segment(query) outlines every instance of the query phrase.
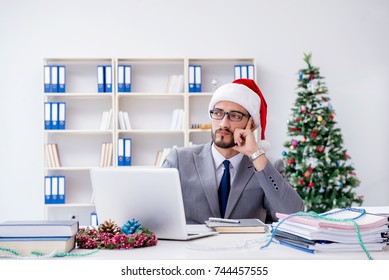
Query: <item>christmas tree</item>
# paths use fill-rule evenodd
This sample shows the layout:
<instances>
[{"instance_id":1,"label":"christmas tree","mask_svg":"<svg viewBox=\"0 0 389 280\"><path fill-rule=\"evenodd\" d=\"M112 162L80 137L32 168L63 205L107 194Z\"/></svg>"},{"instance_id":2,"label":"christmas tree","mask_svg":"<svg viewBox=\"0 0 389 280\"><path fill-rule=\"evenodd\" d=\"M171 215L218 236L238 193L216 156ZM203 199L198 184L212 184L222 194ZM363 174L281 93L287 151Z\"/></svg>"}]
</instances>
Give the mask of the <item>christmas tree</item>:
<instances>
[{"instance_id":1,"label":"christmas tree","mask_svg":"<svg viewBox=\"0 0 389 280\"><path fill-rule=\"evenodd\" d=\"M283 145L289 150L282 153L286 168L286 175L289 181L295 188L304 201L306 210L321 213L334 208L344 208L362 204L363 198L355 193L355 189L360 183L354 171L354 166L350 162L350 157L342 146L343 142L341 130L336 128L335 113L328 96L328 89L320 75L319 68L311 65L311 54L304 54L304 60L307 64L307 68L299 70L297 96L291 116L288 122L288 140Z\"/></svg>"}]
</instances>

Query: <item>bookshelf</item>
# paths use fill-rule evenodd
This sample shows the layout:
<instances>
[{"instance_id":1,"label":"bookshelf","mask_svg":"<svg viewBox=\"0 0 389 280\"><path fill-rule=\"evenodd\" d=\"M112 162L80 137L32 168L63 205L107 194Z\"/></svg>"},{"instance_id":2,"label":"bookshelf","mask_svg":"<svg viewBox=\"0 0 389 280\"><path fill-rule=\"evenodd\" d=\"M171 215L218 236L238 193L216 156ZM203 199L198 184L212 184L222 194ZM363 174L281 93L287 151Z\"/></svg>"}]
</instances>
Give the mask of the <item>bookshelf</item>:
<instances>
[{"instance_id":1,"label":"bookshelf","mask_svg":"<svg viewBox=\"0 0 389 280\"><path fill-rule=\"evenodd\" d=\"M44 204L45 219L78 219L81 225L89 225L90 213L94 211L92 200L92 188L88 169L99 166L102 143L109 142L113 143L111 167L117 167L117 143L119 138L132 138L132 165L154 165L158 152L166 148L185 146L207 143L210 139L210 120L208 116L208 104L216 87L234 80L234 66L244 64L256 65L255 58L73 58L45 58L42 65L64 65L66 69L66 92L62 93L43 92L43 102L66 102L66 128L61 130L44 130L44 144L55 143L58 147L61 167L51 167L45 151L44 176L66 176L66 197L65 204ZM98 92L97 69L98 65L110 65L112 69L112 92ZM118 65L131 65L131 92L119 92L118 81ZM202 92L189 92L189 65L201 65L202 79ZM108 129L100 129L103 112L112 110L112 122ZM131 129L123 129L117 116L119 111L127 113L131 124ZM173 110L182 110L182 124L178 127L172 127ZM183 87L169 87L172 76L181 77Z\"/></svg>"}]
</instances>

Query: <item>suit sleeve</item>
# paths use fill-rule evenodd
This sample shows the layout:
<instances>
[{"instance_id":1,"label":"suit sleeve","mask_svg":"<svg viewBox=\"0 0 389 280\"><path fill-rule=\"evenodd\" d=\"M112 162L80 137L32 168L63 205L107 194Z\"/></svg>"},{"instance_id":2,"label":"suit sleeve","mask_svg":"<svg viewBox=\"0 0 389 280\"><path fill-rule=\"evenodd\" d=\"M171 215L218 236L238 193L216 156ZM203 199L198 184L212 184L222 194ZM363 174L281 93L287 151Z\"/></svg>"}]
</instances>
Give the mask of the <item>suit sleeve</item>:
<instances>
[{"instance_id":1,"label":"suit sleeve","mask_svg":"<svg viewBox=\"0 0 389 280\"><path fill-rule=\"evenodd\" d=\"M294 188L288 182L285 177L285 167L281 159L279 159L272 165L269 160L264 169L256 172L256 176L265 194L264 205L271 217L273 221L278 221L274 213L279 212L289 214L305 210L304 207L303 201Z\"/></svg>"}]
</instances>

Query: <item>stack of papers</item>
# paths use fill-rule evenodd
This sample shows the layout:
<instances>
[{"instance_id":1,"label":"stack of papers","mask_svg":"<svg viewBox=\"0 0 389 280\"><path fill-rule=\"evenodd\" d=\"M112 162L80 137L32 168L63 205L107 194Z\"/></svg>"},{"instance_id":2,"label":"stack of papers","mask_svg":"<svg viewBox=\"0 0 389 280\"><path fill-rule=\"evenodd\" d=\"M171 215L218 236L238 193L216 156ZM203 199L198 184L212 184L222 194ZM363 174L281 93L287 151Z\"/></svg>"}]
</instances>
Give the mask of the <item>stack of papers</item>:
<instances>
[{"instance_id":1,"label":"stack of papers","mask_svg":"<svg viewBox=\"0 0 389 280\"><path fill-rule=\"evenodd\" d=\"M280 213L276 214L280 221L273 224L274 241L280 244L313 253L317 251L364 251L364 248L369 251L380 251L384 249L388 242L389 223L388 217L366 213L363 209L335 209L319 215L309 215L309 213L304 213L301 215L288 215Z\"/></svg>"}]
</instances>

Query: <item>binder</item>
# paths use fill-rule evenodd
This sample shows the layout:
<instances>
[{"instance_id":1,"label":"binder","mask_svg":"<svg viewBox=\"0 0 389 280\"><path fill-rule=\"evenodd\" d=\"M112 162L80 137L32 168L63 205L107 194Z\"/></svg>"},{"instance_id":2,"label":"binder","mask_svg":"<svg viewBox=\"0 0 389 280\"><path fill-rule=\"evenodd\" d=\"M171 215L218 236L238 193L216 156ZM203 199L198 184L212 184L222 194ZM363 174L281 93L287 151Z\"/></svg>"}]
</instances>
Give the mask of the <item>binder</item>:
<instances>
[{"instance_id":1,"label":"binder","mask_svg":"<svg viewBox=\"0 0 389 280\"><path fill-rule=\"evenodd\" d=\"M64 204L65 202L65 191L66 185L65 180L65 176L58 176L58 199L57 203L60 204Z\"/></svg>"},{"instance_id":2,"label":"binder","mask_svg":"<svg viewBox=\"0 0 389 280\"><path fill-rule=\"evenodd\" d=\"M44 93L51 92L51 72L50 67L49 65L45 65L44 68Z\"/></svg>"},{"instance_id":3,"label":"binder","mask_svg":"<svg viewBox=\"0 0 389 280\"><path fill-rule=\"evenodd\" d=\"M241 77L241 66L239 65L235 65L234 68L234 77L235 81L236 79L240 79Z\"/></svg>"},{"instance_id":4,"label":"binder","mask_svg":"<svg viewBox=\"0 0 389 280\"><path fill-rule=\"evenodd\" d=\"M51 129L58 129L58 103L56 102L51 102Z\"/></svg>"},{"instance_id":5,"label":"binder","mask_svg":"<svg viewBox=\"0 0 389 280\"><path fill-rule=\"evenodd\" d=\"M248 72L247 65L243 65L239 66L241 67L241 78L243 79L247 79L248 77Z\"/></svg>"},{"instance_id":6,"label":"binder","mask_svg":"<svg viewBox=\"0 0 389 280\"><path fill-rule=\"evenodd\" d=\"M51 204L51 176L45 176L44 185L44 192L45 204Z\"/></svg>"},{"instance_id":7,"label":"binder","mask_svg":"<svg viewBox=\"0 0 389 280\"><path fill-rule=\"evenodd\" d=\"M125 138L124 147L124 154L125 166L131 166L132 164L131 160L132 158L132 139L130 138Z\"/></svg>"},{"instance_id":8,"label":"binder","mask_svg":"<svg viewBox=\"0 0 389 280\"><path fill-rule=\"evenodd\" d=\"M248 79L256 80L254 78L255 75L254 66L253 64L250 64L246 67L248 68L247 73L248 71Z\"/></svg>"},{"instance_id":9,"label":"binder","mask_svg":"<svg viewBox=\"0 0 389 280\"><path fill-rule=\"evenodd\" d=\"M59 66L58 67L58 92L64 93L65 91L66 93L66 70L65 66L61 65Z\"/></svg>"},{"instance_id":10,"label":"binder","mask_svg":"<svg viewBox=\"0 0 389 280\"><path fill-rule=\"evenodd\" d=\"M53 65L50 69L51 69L51 92L58 92L58 67Z\"/></svg>"},{"instance_id":11,"label":"binder","mask_svg":"<svg viewBox=\"0 0 389 280\"><path fill-rule=\"evenodd\" d=\"M126 141L122 138L118 139L118 148L117 152L118 156L118 166L123 166L125 165L124 156L124 141Z\"/></svg>"},{"instance_id":12,"label":"binder","mask_svg":"<svg viewBox=\"0 0 389 280\"><path fill-rule=\"evenodd\" d=\"M201 66L197 65L195 67L195 92L201 92L202 90L202 81L201 70Z\"/></svg>"},{"instance_id":13,"label":"binder","mask_svg":"<svg viewBox=\"0 0 389 280\"><path fill-rule=\"evenodd\" d=\"M98 88L98 92L105 92L104 83L104 66L99 65L98 67L97 65L97 80Z\"/></svg>"},{"instance_id":14,"label":"binder","mask_svg":"<svg viewBox=\"0 0 389 280\"><path fill-rule=\"evenodd\" d=\"M104 75L105 81L104 79L105 88L105 92L112 92L112 66L110 65L108 65L104 67L105 73L105 77Z\"/></svg>"},{"instance_id":15,"label":"binder","mask_svg":"<svg viewBox=\"0 0 389 280\"><path fill-rule=\"evenodd\" d=\"M45 102L44 105L44 126L45 130L47 130L51 129L51 102Z\"/></svg>"},{"instance_id":16,"label":"binder","mask_svg":"<svg viewBox=\"0 0 389 280\"><path fill-rule=\"evenodd\" d=\"M57 204L58 202L58 176L52 176L51 181L51 204Z\"/></svg>"},{"instance_id":17,"label":"binder","mask_svg":"<svg viewBox=\"0 0 389 280\"><path fill-rule=\"evenodd\" d=\"M124 80L125 84L125 92L131 92L131 79L132 75L131 74L132 70L131 65L125 65L125 76Z\"/></svg>"},{"instance_id":18,"label":"binder","mask_svg":"<svg viewBox=\"0 0 389 280\"><path fill-rule=\"evenodd\" d=\"M96 212L92 212L90 215L90 226L94 227L98 227L98 217Z\"/></svg>"},{"instance_id":19,"label":"binder","mask_svg":"<svg viewBox=\"0 0 389 280\"><path fill-rule=\"evenodd\" d=\"M118 92L125 92L125 81L124 83L125 78L124 74L125 70L125 66L123 65L118 65L118 78L117 76L118 82L117 86L118 88Z\"/></svg>"},{"instance_id":20,"label":"binder","mask_svg":"<svg viewBox=\"0 0 389 280\"><path fill-rule=\"evenodd\" d=\"M66 119L66 103L64 102L59 102L58 105L58 129L65 129Z\"/></svg>"},{"instance_id":21,"label":"binder","mask_svg":"<svg viewBox=\"0 0 389 280\"><path fill-rule=\"evenodd\" d=\"M189 92L195 92L195 66L193 65L189 65L189 85L188 83L189 88Z\"/></svg>"}]
</instances>

